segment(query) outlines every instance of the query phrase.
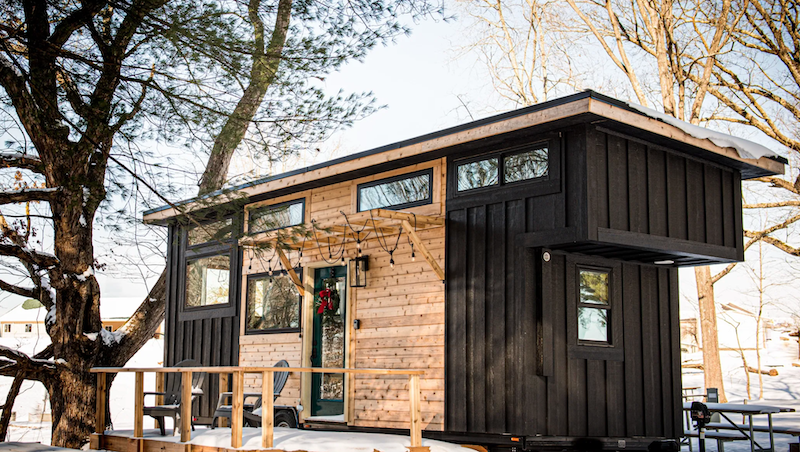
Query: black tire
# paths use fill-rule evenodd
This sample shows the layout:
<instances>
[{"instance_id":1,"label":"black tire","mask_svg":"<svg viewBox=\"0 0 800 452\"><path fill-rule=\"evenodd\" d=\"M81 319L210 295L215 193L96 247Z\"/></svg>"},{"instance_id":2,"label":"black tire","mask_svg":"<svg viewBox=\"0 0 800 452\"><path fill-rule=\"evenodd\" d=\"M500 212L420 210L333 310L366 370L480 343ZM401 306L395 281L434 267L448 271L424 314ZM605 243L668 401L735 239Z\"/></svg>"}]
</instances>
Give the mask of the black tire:
<instances>
[{"instance_id":1,"label":"black tire","mask_svg":"<svg viewBox=\"0 0 800 452\"><path fill-rule=\"evenodd\" d=\"M281 411L275 414L274 421L274 427L292 428L296 428L297 426L296 420L294 416L291 412L285 411Z\"/></svg>"}]
</instances>

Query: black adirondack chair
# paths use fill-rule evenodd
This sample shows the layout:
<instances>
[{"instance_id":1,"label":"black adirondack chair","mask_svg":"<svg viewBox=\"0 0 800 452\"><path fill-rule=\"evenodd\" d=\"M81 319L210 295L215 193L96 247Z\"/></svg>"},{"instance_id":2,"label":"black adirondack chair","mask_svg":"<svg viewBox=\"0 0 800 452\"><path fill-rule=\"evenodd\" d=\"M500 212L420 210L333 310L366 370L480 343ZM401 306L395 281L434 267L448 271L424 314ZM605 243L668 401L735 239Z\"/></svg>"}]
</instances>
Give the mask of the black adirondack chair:
<instances>
[{"instance_id":1,"label":"black adirondack chair","mask_svg":"<svg viewBox=\"0 0 800 452\"><path fill-rule=\"evenodd\" d=\"M243 418L246 425L253 427L260 427L262 420L260 413L260 408L262 404L262 397L261 393L244 393L244 401ZM227 418L230 424L232 409L233 392L225 392L220 394L217 407L214 413L211 428L215 428L218 418ZM278 398L288 379L289 371L282 371L273 373L273 401ZM289 367L289 363L285 360L281 360L274 365L274 367ZM249 399L254 401L250 404L246 403Z\"/></svg>"},{"instance_id":2,"label":"black adirondack chair","mask_svg":"<svg viewBox=\"0 0 800 452\"><path fill-rule=\"evenodd\" d=\"M173 419L173 429L172 434L183 428L184 420L180 418L181 390L181 385L175 385L172 389L165 392L145 392L143 395L164 396L164 403L160 405L148 406L144 406L143 410L143 414L157 419L161 435L165 437L165 418L169 417ZM194 372L192 376L192 401L203 394L202 387L206 374L203 372ZM200 367L200 364L196 361L190 359L177 362L174 367ZM194 431L194 424L190 418L189 424Z\"/></svg>"}]
</instances>

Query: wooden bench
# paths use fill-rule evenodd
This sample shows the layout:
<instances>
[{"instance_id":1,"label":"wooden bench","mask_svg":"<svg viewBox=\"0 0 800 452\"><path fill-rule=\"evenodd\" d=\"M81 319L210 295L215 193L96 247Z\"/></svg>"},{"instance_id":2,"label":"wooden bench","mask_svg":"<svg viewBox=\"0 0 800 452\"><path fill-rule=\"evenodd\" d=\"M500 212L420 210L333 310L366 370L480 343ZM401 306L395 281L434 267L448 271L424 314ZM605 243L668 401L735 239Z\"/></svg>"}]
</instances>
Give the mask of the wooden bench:
<instances>
[{"instance_id":1,"label":"wooden bench","mask_svg":"<svg viewBox=\"0 0 800 452\"><path fill-rule=\"evenodd\" d=\"M706 425L706 429L723 430L733 430L737 431L740 430L749 431L750 427L748 424L711 423ZM800 436L800 427L787 427L773 426L772 431L775 434L786 434L794 436ZM769 433L770 431L769 426L765 425L757 425L753 424L753 432Z\"/></svg>"},{"instance_id":2,"label":"wooden bench","mask_svg":"<svg viewBox=\"0 0 800 452\"><path fill-rule=\"evenodd\" d=\"M750 440L747 436L739 432L731 432L705 431L705 439L710 440L717 440L718 452L724 452L724 442L731 441ZM686 430L683 437L687 438L690 452L692 449L691 438L699 438L699 432L695 430Z\"/></svg>"}]
</instances>

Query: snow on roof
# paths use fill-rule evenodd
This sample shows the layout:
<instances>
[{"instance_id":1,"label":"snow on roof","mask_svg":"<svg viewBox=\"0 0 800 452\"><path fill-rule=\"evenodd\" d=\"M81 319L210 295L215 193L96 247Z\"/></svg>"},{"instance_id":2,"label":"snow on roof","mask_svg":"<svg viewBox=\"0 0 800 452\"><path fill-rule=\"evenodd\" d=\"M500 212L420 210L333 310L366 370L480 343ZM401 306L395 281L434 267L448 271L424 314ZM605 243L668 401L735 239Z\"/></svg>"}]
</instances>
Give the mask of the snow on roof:
<instances>
[{"instance_id":1,"label":"snow on roof","mask_svg":"<svg viewBox=\"0 0 800 452\"><path fill-rule=\"evenodd\" d=\"M661 121L678 128L684 132L698 139L705 139L722 148L729 147L735 149L741 158L748 159L757 159L763 157L778 157L778 154L766 147L755 142L727 134L691 124L655 110L630 102L626 102L630 107L647 116Z\"/></svg>"}]
</instances>

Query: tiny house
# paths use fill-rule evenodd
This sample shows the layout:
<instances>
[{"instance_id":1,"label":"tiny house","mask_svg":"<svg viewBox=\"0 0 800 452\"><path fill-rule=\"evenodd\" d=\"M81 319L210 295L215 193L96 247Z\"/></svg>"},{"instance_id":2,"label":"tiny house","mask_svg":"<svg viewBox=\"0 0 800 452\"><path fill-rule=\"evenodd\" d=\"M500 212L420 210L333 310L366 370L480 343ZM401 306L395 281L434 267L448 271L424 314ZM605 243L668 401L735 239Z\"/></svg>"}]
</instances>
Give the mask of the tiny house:
<instances>
[{"instance_id":1,"label":"tiny house","mask_svg":"<svg viewBox=\"0 0 800 452\"><path fill-rule=\"evenodd\" d=\"M145 212L144 221L169 227L165 365L192 358L207 366L270 366L284 358L292 366L423 369L421 413L425 436L491 446L515 446L536 449L568 447L579 438L595 438L611 449L645 449L652 442L681 436L678 267L742 261L741 180L782 173L785 160L755 144L718 134L707 140L692 127L602 95L588 91L236 187L233 192ZM276 404L299 407L302 427L383 431L408 428L407 380L330 374L292 375ZM194 413L200 421L209 420L220 388L220 379L210 378Z\"/></svg>"}]
</instances>

